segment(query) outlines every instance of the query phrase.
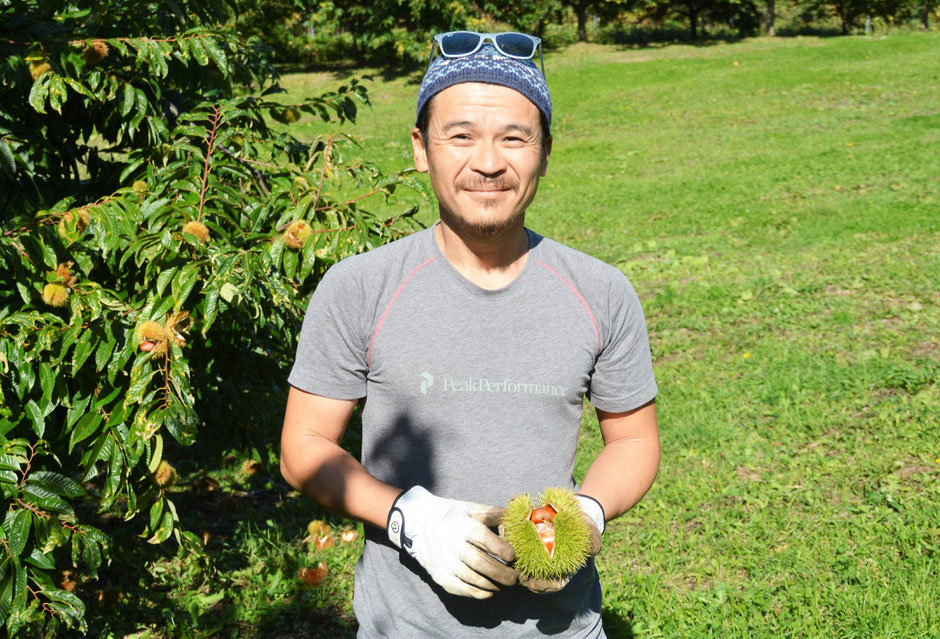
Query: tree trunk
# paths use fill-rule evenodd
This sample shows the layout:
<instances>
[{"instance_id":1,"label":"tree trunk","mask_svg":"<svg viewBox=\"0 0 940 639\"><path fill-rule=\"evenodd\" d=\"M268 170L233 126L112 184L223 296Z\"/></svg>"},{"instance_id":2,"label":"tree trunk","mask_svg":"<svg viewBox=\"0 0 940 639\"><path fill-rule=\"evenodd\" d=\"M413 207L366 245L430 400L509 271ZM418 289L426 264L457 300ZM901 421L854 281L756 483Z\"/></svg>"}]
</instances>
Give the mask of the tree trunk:
<instances>
[{"instance_id":1,"label":"tree trunk","mask_svg":"<svg viewBox=\"0 0 940 639\"><path fill-rule=\"evenodd\" d=\"M579 41L586 42L588 38L587 37L586 25L587 19L587 3L578 3L573 6L577 17L578 27L578 35Z\"/></svg>"},{"instance_id":2,"label":"tree trunk","mask_svg":"<svg viewBox=\"0 0 940 639\"><path fill-rule=\"evenodd\" d=\"M930 0L923 0L921 15L921 29L928 32L929 28Z\"/></svg>"},{"instance_id":3,"label":"tree trunk","mask_svg":"<svg viewBox=\"0 0 940 639\"><path fill-rule=\"evenodd\" d=\"M766 35L771 37L775 36L775 0L767 0L767 12Z\"/></svg>"},{"instance_id":4,"label":"tree trunk","mask_svg":"<svg viewBox=\"0 0 940 639\"><path fill-rule=\"evenodd\" d=\"M692 41L697 41L698 37L698 17L699 17L697 8L691 5L687 5L690 25L690 34Z\"/></svg>"},{"instance_id":5,"label":"tree trunk","mask_svg":"<svg viewBox=\"0 0 940 639\"><path fill-rule=\"evenodd\" d=\"M543 38L544 31L546 24L546 19L543 17L539 19L535 29L534 35L539 38Z\"/></svg>"}]
</instances>

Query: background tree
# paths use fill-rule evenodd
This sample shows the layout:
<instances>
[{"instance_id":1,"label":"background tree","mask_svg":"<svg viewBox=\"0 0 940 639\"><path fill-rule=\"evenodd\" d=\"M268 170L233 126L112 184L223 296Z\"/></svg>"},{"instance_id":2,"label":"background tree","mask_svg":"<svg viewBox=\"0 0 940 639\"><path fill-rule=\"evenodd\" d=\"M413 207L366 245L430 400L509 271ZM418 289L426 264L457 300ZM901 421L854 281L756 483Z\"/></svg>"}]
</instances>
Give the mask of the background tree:
<instances>
[{"instance_id":1,"label":"background tree","mask_svg":"<svg viewBox=\"0 0 940 639\"><path fill-rule=\"evenodd\" d=\"M372 164L356 160L353 143L333 127L353 118L368 94L357 80L330 93L285 106L270 99L280 90L265 49L257 40L243 41L233 27L236 15L227 2L178 1L163 6L129 0L100 1L92 11L80 2L36 0L0 6L0 267L8 284L0 289L0 487L4 500L0 536L0 612L8 634L58 634L64 625L84 630L87 590L112 548L112 536L128 526L153 545L174 537L181 551L200 547L199 539L179 527L179 514L168 492L178 475L175 467L198 437L203 453L213 445L267 448L277 438L270 428L283 401L284 382L306 300L325 269L338 259L376 246L408 232L412 208L398 212L384 203L398 185L413 184L405 173L386 177ZM292 123L305 116L324 120L324 134L305 144L271 122Z\"/></svg>"},{"instance_id":2,"label":"background tree","mask_svg":"<svg viewBox=\"0 0 940 639\"><path fill-rule=\"evenodd\" d=\"M645 0L636 9L636 14L643 18L659 21L670 20L683 21L688 24L689 36L694 42L700 38L706 22L718 24L734 30L741 35L751 35L759 29L760 21L760 12L754 0Z\"/></svg>"}]
</instances>

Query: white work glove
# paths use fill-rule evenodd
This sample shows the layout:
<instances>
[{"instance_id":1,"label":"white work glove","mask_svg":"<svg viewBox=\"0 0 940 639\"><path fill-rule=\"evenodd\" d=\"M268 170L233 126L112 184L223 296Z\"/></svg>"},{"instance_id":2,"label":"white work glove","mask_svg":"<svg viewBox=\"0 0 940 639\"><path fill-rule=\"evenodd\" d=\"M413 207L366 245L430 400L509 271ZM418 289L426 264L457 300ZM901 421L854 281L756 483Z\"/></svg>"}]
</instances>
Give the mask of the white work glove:
<instances>
[{"instance_id":1,"label":"white work glove","mask_svg":"<svg viewBox=\"0 0 940 639\"><path fill-rule=\"evenodd\" d=\"M606 526L605 514L602 506L595 499L578 493L577 498L580 504L583 517L591 533L591 540L588 552L590 556L594 556L600 551L602 543L601 536ZM519 583L534 593L544 594L561 590L570 580L570 576L563 577L558 579L536 579L528 578L518 575Z\"/></svg>"},{"instance_id":2,"label":"white work glove","mask_svg":"<svg viewBox=\"0 0 940 639\"><path fill-rule=\"evenodd\" d=\"M436 583L451 594L482 599L490 597L503 586L511 586L517 582L516 572L506 564L514 560L514 551L510 544L489 530L489 526L497 526L505 509L437 497L422 487L416 486L398 496L390 512L387 527L388 537L396 547L403 549L420 563Z\"/></svg>"}]
</instances>

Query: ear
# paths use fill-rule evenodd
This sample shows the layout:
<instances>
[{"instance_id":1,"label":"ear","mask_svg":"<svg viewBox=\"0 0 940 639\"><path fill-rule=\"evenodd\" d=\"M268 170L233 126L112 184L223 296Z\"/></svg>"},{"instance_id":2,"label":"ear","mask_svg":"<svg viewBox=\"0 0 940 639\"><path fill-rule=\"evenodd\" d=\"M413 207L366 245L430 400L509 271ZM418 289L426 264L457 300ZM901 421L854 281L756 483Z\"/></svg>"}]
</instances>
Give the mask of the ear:
<instances>
[{"instance_id":1,"label":"ear","mask_svg":"<svg viewBox=\"0 0 940 639\"><path fill-rule=\"evenodd\" d=\"M420 129L416 127L411 134L411 139L413 147L414 158L414 162L416 170L423 173L428 172L428 168L427 151Z\"/></svg>"},{"instance_id":2,"label":"ear","mask_svg":"<svg viewBox=\"0 0 940 639\"><path fill-rule=\"evenodd\" d=\"M545 177L547 173L548 163L552 147L553 138L549 135L545 140L542 146L542 151L540 177Z\"/></svg>"}]
</instances>

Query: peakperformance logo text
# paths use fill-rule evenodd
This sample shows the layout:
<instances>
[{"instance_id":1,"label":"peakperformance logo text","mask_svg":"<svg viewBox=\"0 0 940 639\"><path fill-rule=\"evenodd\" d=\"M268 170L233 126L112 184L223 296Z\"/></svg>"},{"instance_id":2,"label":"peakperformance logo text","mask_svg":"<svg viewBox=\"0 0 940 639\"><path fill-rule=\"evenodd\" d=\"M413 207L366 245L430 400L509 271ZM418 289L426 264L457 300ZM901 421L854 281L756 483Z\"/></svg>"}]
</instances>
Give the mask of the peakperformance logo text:
<instances>
[{"instance_id":1,"label":"peakperformance logo text","mask_svg":"<svg viewBox=\"0 0 940 639\"><path fill-rule=\"evenodd\" d=\"M430 373L422 372L420 379L420 390L423 395L427 395L438 381L436 388L443 392L460 392L501 393L564 396L569 392L566 387L547 384L517 382L507 379L495 382L485 378L458 378L447 376L442 376L436 379Z\"/></svg>"}]
</instances>

